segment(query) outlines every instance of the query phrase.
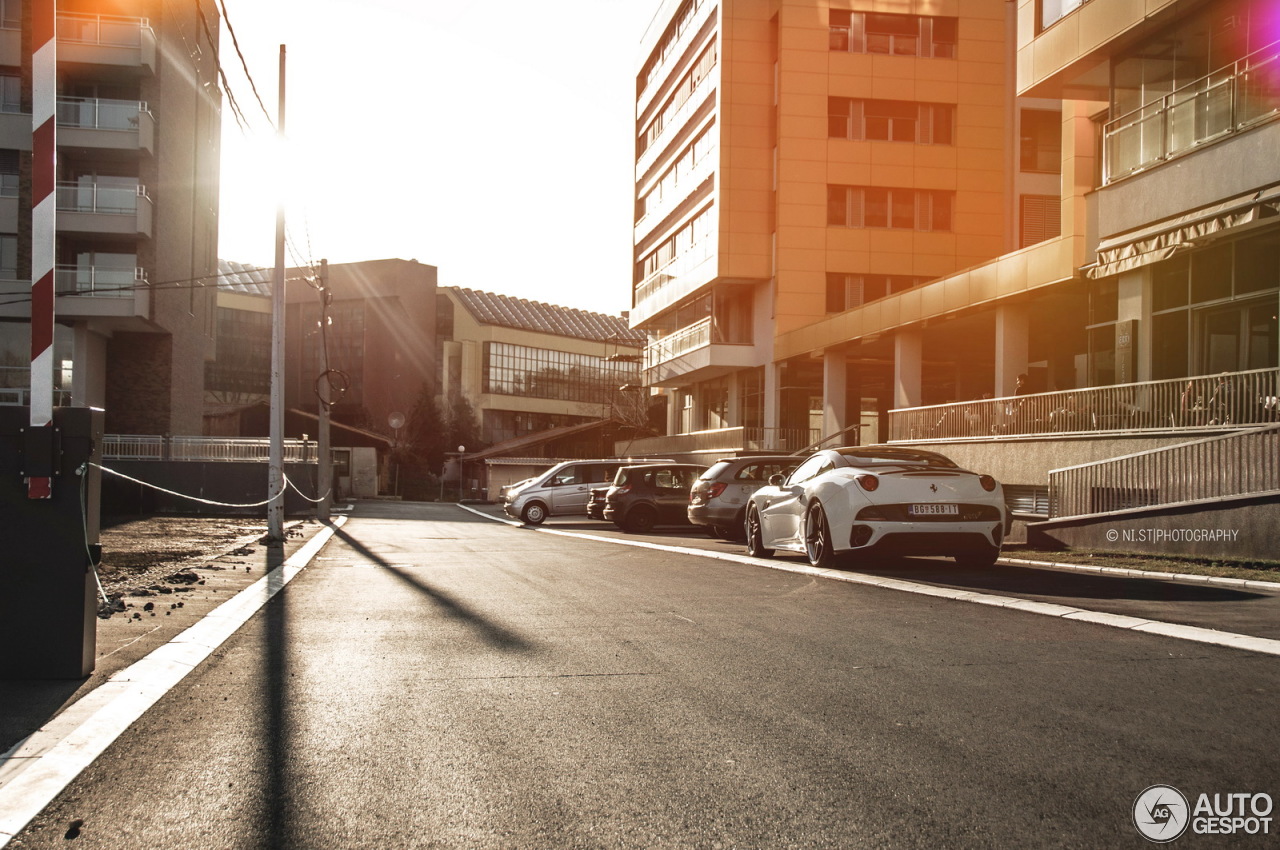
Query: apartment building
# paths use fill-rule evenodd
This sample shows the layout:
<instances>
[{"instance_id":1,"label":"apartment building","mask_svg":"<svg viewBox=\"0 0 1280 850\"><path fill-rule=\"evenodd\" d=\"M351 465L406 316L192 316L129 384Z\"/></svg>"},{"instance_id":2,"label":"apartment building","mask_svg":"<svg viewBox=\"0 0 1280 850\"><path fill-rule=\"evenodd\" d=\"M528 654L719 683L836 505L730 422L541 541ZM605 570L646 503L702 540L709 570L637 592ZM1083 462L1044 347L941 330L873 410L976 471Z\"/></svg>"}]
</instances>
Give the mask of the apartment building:
<instances>
[{"instance_id":1,"label":"apartment building","mask_svg":"<svg viewBox=\"0 0 1280 850\"><path fill-rule=\"evenodd\" d=\"M484 443L498 444L540 432L610 420L643 426L647 410L647 397L640 386L640 362L644 335L628 326L625 318L460 287L442 287L438 298L440 391L445 400L455 394L465 395L479 415Z\"/></svg>"},{"instance_id":2,"label":"apartment building","mask_svg":"<svg viewBox=\"0 0 1280 850\"><path fill-rule=\"evenodd\" d=\"M213 281L217 268L218 191L221 94L217 74L219 16L213 0L176 4L154 0L64 0L57 10L57 190L55 375L60 403L105 408L106 429L113 433L198 434L201 430L203 366L213 351ZM0 401L24 403L29 380L30 202L31 101L30 12L22 0L1 0L0 5Z\"/></svg>"},{"instance_id":3,"label":"apartment building","mask_svg":"<svg viewBox=\"0 0 1280 850\"><path fill-rule=\"evenodd\" d=\"M856 0L667 0L643 39L636 88L635 228L632 325L647 332L643 381L669 398L667 432L687 438L654 442L654 451L799 448L847 428L846 441L882 438L887 409L1012 389L1016 378L1037 357L1074 378L1074 343L1057 332L1063 316L1083 318L1084 298L1075 291L1041 304L982 311L969 309L996 299L992 286L938 283L1010 252L1050 244L1050 263L1070 280L1071 246L1062 241L1064 112L1058 100L1017 98L1012 91L1014 8L997 0L903 4L895 9Z\"/></svg>"}]
</instances>

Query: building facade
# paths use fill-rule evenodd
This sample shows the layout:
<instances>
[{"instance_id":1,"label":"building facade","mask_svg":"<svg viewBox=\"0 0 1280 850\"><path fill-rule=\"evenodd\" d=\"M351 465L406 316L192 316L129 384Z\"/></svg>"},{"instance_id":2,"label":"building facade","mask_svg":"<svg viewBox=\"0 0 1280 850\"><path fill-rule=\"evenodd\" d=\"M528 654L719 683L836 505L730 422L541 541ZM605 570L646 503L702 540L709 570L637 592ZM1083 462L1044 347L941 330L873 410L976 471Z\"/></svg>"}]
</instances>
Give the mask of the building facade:
<instances>
[{"instance_id":1,"label":"building facade","mask_svg":"<svg viewBox=\"0 0 1280 850\"><path fill-rule=\"evenodd\" d=\"M201 431L203 364L213 354L214 280L217 269L219 150L221 98L217 72L219 14L213 0L178 5L150 0L57 3L57 190L55 378L61 403L105 408L106 429L113 433L197 434ZM29 379L29 315L31 222L31 79L29 3L8 0L0 4L0 359L0 400L23 402Z\"/></svg>"},{"instance_id":2,"label":"building facade","mask_svg":"<svg viewBox=\"0 0 1280 850\"><path fill-rule=\"evenodd\" d=\"M444 400L458 393L466 397L480 417L483 441L491 445L552 429L610 419L637 425L643 424L647 415L647 397L639 385L643 334L631 329L623 318L458 287L442 287L439 294L440 391Z\"/></svg>"},{"instance_id":3,"label":"building facade","mask_svg":"<svg viewBox=\"0 0 1280 850\"><path fill-rule=\"evenodd\" d=\"M315 411L319 405L318 383L326 369L334 373L331 414L332 420L392 437L403 426L422 393L432 390L436 374L436 267L410 260L388 259L327 266L326 290L321 291L322 274L320 266L286 270L284 400L289 409ZM270 392L271 300L272 270L222 261L216 320L217 357L207 365L204 381L206 407L209 414L268 401Z\"/></svg>"},{"instance_id":4,"label":"building facade","mask_svg":"<svg viewBox=\"0 0 1280 850\"><path fill-rule=\"evenodd\" d=\"M636 192L632 325L647 332L644 381L669 396L667 433L677 435L739 427L743 446L796 449L867 418L868 429L890 407L1011 388L1027 357L1015 356L1017 370L994 368L1003 358L987 344L1000 322L1031 337L1036 321L1053 328L1064 310L1082 314L1084 300L1078 294L1034 312L1024 305L999 317L952 315L929 335L896 332L940 311L989 300L992 293L948 291L944 300L938 281L1018 249L1050 243L1062 261L1062 108L1057 100L1016 98L1012 90L1014 17L1010 5L992 0L908 4L887 13L880 4L850 0L670 0L662 5L642 44L636 87ZM1047 334L1040 358L1074 367L1072 342ZM810 338L814 324L834 321L841 327L831 345L797 347L784 340Z\"/></svg>"}]
</instances>

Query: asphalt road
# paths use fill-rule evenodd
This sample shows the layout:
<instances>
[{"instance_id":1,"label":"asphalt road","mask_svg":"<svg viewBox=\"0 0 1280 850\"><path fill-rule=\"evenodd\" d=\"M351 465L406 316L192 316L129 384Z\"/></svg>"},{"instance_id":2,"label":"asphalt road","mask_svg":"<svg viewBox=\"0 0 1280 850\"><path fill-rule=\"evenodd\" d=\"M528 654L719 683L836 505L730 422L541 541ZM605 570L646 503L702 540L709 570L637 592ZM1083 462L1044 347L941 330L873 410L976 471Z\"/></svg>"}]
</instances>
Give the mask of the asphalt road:
<instances>
[{"instance_id":1,"label":"asphalt road","mask_svg":"<svg viewBox=\"0 0 1280 850\"><path fill-rule=\"evenodd\" d=\"M549 535L497 524L443 505L364 504L306 571L121 737L9 846L138 848L377 847L1085 847L1148 846L1130 822L1133 800L1148 786L1165 782L1187 793L1280 792L1275 698L1280 691L1280 658L701 558ZM1272 837L1238 840L1236 846L1274 846ZM1187 835L1179 844L1208 847L1215 839ZM84 821L73 840L64 837L75 820Z\"/></svg>"}]
</instances>

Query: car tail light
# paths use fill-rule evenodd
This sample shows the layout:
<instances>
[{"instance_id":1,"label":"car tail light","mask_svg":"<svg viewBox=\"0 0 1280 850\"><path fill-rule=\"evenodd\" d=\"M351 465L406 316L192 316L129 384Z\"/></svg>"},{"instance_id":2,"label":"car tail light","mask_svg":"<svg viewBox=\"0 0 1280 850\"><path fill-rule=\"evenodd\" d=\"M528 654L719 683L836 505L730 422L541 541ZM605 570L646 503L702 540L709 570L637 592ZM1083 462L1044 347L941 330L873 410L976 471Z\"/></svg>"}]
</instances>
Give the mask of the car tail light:
<instances>
[{"instance_id":1,"label":"car tail light","mask_svg":"<svg viewBox=\"0 0 1280 850\"><path fill-rule=\"evenodd\" d=\"M995 490L997 482L995 480L992 476L983 474L979 479L981 485L985 491L991 492Z\"/></svg>"},{"instance_id":2,"label":"car tail light","mask_svg":"<svg viewBox=\"0 0 1280 850\"><path fill-rule=\"evenodd\" d=\"M864 474L857 476L856 480L863 489L869 492L873 492L878 489L879 481L876 475Z\"/></svg>"},{"instance_id":3,"label":"car tail light","mask_svg":"<svg viewBox=\"0 0 1280 850\"><path fill-rule=\"evenodd\" d=\"M627 493L631 490L631 484L627 484L617 488L611 493L608 495L623 495Z\"/></svg>"},{"instance_id":4,"label":"car tail light","mask_svg":"<svg viewBox=\"0 0 1280 850\"><path fill-rule=\"evenodd\" d=\"M711 484L709 489L706 493L706 497L709 499L719 497L727 488L727 484L722 482L716 482Z\"/></svg>"}]
</instances>

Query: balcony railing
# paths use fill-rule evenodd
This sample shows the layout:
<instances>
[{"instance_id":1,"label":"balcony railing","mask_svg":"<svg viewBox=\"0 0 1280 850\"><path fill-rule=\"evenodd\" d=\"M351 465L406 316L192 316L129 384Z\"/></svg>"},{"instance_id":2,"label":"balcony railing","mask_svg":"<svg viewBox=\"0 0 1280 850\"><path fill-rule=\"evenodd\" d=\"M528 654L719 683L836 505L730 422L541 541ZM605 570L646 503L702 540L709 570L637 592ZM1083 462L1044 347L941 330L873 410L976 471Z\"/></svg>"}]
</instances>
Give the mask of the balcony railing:
<instances>
[{"instance_id":1,"label":"balcony railing","mask_svg":"<svg viewBox=\"0 0 1280 850\"><path fill-rule=\"evenodd\" d=\"M58 183L56 190L56 202L58 211L89 213L122 214L137 214L139 207L139 199L150 199L144 186L114 186L100 185L96 182L88 183Z\"/></svg>"},{"instance_id":2,"label":"balcony railing","mask_svg":"<svg viewBox=\"0 0 1280 850\"><path fill-rule=\"evenodd\" d=\"M715 235L713 231L667 263L650 274L636 287L635 302L638 305L672 282L678 279L712 255L715 243Z\"/></svg>"},{"instance_id":3,"label":"balcony railing","mask_svg":"<svg viewBox=\"0 0 1280 850\"><path fill-rule=\"evenodd\" d=\"M647 438L631 441L621 441L615 444L615 452L623 456L665 457L674 454L688 454L693 453L712 454L718 452L732 454L743 451L791 453L801 451L821 440L820 430L809 428L768 428L735 426L727 428L705 430L688 433Z\"/></svg>"},{"instance_id":4,"label":"balcony railing","mask_svg":"<svg viewBox=\"0 0 1280 850\"><path fill-rule=\"evenodd\" d=\"M1050 517L1059 518L1206 501L1280 491L1280 425L1270 425L1131 455L1050 471Z\"/></svg>"},{"instance_id":5,"label":"balcony railing","mask_svg":"<svg viewBox=\"0 0 1280 850\"><path fill-rule=\"evenodd\" d=\"M131 298L140 287L144 287L147 282L146 270L139 268L123 269L91 266L60 265L55 268L55 289L57 293L65 295Z\"/></svg>"},{"instance_id":6,"label":"balcony railing","mask_svg":"<svg viewBox=\"0 0 1280 850\"><path fill-rule=\"evenodd\" d=\"M143 31L152 29L147 18L71 13L60 13L57 17L57 39L64 41L111 46L132 47L141 47Z\"/></svg>"},{"instance_id":7,"label":"balcony railing","mask_svg":"<svg viewBox=\"0 0 1280 850\"><path fill-rule=\"evenodd\" d=\"M141 114L150 113L146 102L89 98L73 98L63 97L58 99L56 117L59 126L91 129L136 131L140 128Z\"/></svg>"},{"instance_id":8,"label":"balcony railing","mask_svg":"<svg viewBox=\"0 0 1280 850\"><path fill-rule=\"evenodd\" d=\"M1237 429L1280 421L1280 369L1273 368L1225 374L970 401L889 411L890 441L990 440L1018 437L1071 436L1077 435Z\"/></svg>"},{"instance_id":9,"label":"balcony railing","mask_svg":"<svg viewBox=\"0 0 1280 850\"><path fill-rule=\"evenodd\" d=\"M265 462L269 461L270 443L269 439L200 437L145 435L104 435L102 446L102 459L107 460L163 460L241 462ZM317 460L317 443L287 438L283 442L285 462L297 463Z\"/></svg>"},{"instance_id":10,"label":"balcony railing","mask_svg":"<svg viewBox=\"0 0 1280 850\"><path fill-rule=\"evenodd\" d=\"M1210 142L1280 115L1280 42L1276 42L1249 56L1107 123L1104 128L1104 184L1153 166Z\"/></svg>"},{"instance_id":11,"label":"balcony railing","mask_svg":"<svg viewBox=\"0 0 1280 850\"><path fill-rule=\"evenodd\" d=\"M693 350L709 345L711 341L711 317L707 317L648 344L645 349L644 368L648 369Z\"/></svg>"}]
</instances>

